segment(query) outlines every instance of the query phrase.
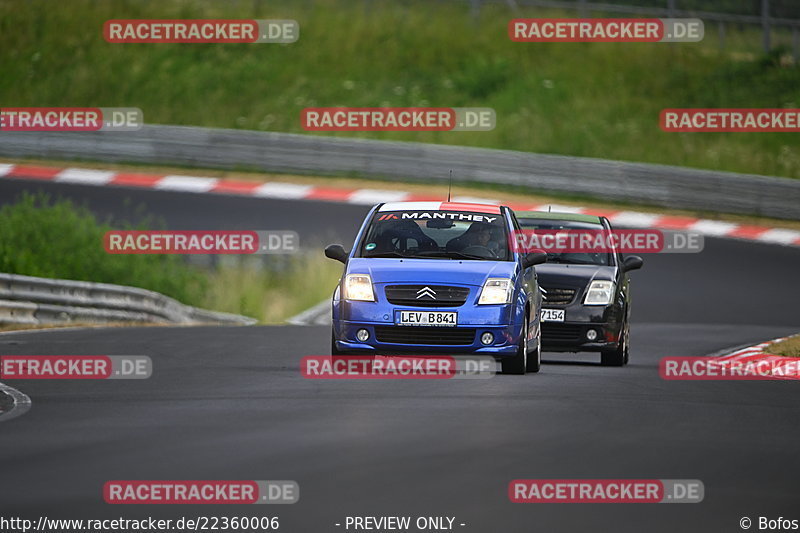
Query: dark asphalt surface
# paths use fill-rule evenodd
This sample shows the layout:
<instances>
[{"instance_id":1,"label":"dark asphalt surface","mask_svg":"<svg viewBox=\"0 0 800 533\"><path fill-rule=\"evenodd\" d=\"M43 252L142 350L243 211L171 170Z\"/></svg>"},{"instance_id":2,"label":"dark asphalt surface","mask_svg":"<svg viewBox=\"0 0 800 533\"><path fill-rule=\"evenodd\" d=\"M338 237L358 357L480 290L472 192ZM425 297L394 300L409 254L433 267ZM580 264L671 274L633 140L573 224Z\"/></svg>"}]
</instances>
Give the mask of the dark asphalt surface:
<instances>
[{"instance_id":1,"label":"dark asphalt surface","mask_svg":"<svg viewBox=\"0 0 800 533\"><path fill-rule=\"evenodd\" d=\"M0 515L65 518L278 515L286 532L335 532L347 515L455 516L458 530L479 532L672 531L738 531L741 516L800 519L798 391L796 382L680 382L660 380L657 365L662 356L704 355L725 348L800 331L798 312L800 249L708 238L703 254L647 256L644 269L633 274L635 292L632 361L626 368L600 368L595 355L544 354L547 363L539 375L499 376L483 381L310 381L299 376L300 357L328 353L329 330L324 327L182 328L133 328L38 332L0 335L0 354L143 354L153 358L154 376L147 381L8 381L33 399L33 407L26 415L0 425ZM295 202L46 184L35 185L85 202L98 213L126 213L123 198L129 196L176 229L295 229L306 243L338 239L349 244L366 207L313 202ZM102 503L102 483L114 479L295 479L300 485L300 502L291 506L110 506ZM699 504L633 504L627 505L511 504L506 497L507 483L515 478L619 478L702 479L706 498ZM31 182L0 180L0 202L8 201ZM322 236L314 228L322 226L330 233Z\"/></svg>"},{"instance_id":2,"label":"dark asphalt surface","mask_svg":"<svg viewBox=\"0 0 800 533\"><path fill-rule=\"evenodd\" d=\"M232 230L236 229L259 230L275 230L290 229L296 231L305 245L318 245L337 238L343 242L352 242L369 207L317 201L301 201L305 208L299 213L294 209L297 203L285 200L216 194L200 194L125 187L102 187L20 179L0 178L0 206L15 202L21 194L42 192L54 199L65 198L90 209L100 220L120 224L124 222L136 223L153 216L167 228L175 230Z\"/></svg>"}]
</instances>

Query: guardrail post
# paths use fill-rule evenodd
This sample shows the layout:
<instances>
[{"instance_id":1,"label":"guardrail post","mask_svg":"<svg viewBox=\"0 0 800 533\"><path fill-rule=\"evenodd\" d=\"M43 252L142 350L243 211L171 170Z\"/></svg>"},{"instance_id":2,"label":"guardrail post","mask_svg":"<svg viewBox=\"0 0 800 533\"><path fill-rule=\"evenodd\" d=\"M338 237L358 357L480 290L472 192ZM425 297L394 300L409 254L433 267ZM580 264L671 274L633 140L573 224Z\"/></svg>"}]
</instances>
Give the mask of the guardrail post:
<instances>
[{"instance_id":1,"label":"guardrail post","mask_svg":"<svg viewBox=\"0 0 800 533\"><path fill-rule=\"evenodd\" d=\"M769 19L769 0L761 0L761 13L763 36L763 46L765 53L769 52L771 48L770 22Z\"/></svg>"},{"instance_id":2,"label":"guardrail post","mask_svg":"<svg viewBox=\"0 0 800 533\"><path fill-rule=\"evenodd\" d=\"M674 18L675 17L676 7L676 0L667 0L668 17L670 18Z\"/></svg>"},{"instance_id":3,"label":"guardrail post","mask_svg":"<svg viewBox=\"0 0 800 533\"><path fill-rule=\"evenodd\" d=\"M719 41L720 51L725 49L726 30L724 21L718 21L718 29Z\"/></svg>"},{"instance_id":4,"label":"guardrail post","mask_svg":"<svg viewBox=\"0 0 800 533\"><path fill-rule=\"evenodd\" d=\"M470 8L470 13L473 23L477 24L479 21L480 14L481 0L470 0L471 7Z\"/></svg>"},{"instance_id":5,"label":"guardrail post","mask_svg":"<svg viewBox=\"0 0 800 533\"><path fill-rule=\"evenodd\" d=\"M589 18L590 16L589 10L587 4L587 0L579 0L578 3L578 13L580 18Z\"/></svg>"}]
</instances>

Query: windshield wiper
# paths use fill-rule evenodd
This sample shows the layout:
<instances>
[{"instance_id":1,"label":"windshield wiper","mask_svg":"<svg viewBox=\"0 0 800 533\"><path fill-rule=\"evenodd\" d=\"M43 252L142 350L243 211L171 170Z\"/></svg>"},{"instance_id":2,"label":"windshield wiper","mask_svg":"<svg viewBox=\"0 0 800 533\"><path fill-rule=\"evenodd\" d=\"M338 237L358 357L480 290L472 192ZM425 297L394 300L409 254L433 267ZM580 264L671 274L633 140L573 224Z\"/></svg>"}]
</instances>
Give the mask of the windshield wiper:
<instances>
[{"instance_id":1,"label":"windshield wiper","mask_svg":"<svg viewBox=\"0 0 800 533\"><path fill-rule=\"evenodd\" d=\"M378 252L371 254L364 254L363 257L368 258L379 258L383 257L388 258L392 257L407 258L414 256L405 255L398 252L392 251L385 251L383 252Z\"/></svg>"},{"instance_id":2,"label":"windshield wiper","mask_svg":"<svg viewBox=\"0 0 800 533\"><path fill-rule=\"evenodd\" d=\"M462 252L454 251L424 251L417 254L419 256L446 257L467 259L484 260L488 260L493 259L483 256L476 255L470 254L466 254Z\"/></svg>"}]
</instances>

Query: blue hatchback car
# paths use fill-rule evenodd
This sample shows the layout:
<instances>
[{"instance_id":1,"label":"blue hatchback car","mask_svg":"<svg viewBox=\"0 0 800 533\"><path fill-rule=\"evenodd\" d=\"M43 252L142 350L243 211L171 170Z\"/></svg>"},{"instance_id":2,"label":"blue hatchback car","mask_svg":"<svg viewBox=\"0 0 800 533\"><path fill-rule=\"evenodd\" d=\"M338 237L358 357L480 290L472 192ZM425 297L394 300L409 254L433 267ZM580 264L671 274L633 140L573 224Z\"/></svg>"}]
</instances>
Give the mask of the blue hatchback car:
<instances>
[{"instance_id":1,"label":"blue hatchback car","mask_svg":"<svg viewBox=\"0 0 800 533\"><path fill-rule=\"evenodd\" d=\"M500 362L503 373L520 374L539 371L541 360L540 308L541 296L534 266L547 260L544 253L517 253L510 237L520 228L512 210L503 206L449 202L397 202L380 204L372 208L359 231L352 251L348 252L340 245L329 245L325 251L326 256L344 263L344 272L332 300L332 355L368 354L383 355L413 354L490 355Z\"/></svg>"}]
</instances>

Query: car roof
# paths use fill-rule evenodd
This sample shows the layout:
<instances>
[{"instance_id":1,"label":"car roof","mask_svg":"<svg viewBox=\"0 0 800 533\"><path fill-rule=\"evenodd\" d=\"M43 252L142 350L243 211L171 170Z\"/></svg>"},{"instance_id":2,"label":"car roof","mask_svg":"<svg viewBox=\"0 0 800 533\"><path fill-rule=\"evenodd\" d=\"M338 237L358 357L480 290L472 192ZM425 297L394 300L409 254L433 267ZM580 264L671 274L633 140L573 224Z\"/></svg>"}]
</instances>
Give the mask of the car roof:
<instances>
[{"instance_id":1,"label":"car roof","mask_svg":"<svg viewBox=\"0 0 800 533\"><path fill-rule=\"evenodd\" d=\"M528 211L514 211L518 219L538 219L559 220L602 224L602 222L599 216L582 214L576 213L556 212Z\"/></svg>"},{"instance_id":2,"label":"car roof","mask_svg":"<svg viewBox=\"0 0 800 533\"><path fill-rule=\"evenodd\" d=\"M381 205L378 210L379 212L394 211L466 211L484 213L497 214L501 214L501 207L497 205L476 203L457 202L425 201L411 202L388 202Z\"/></svg>"}]
</instances>

